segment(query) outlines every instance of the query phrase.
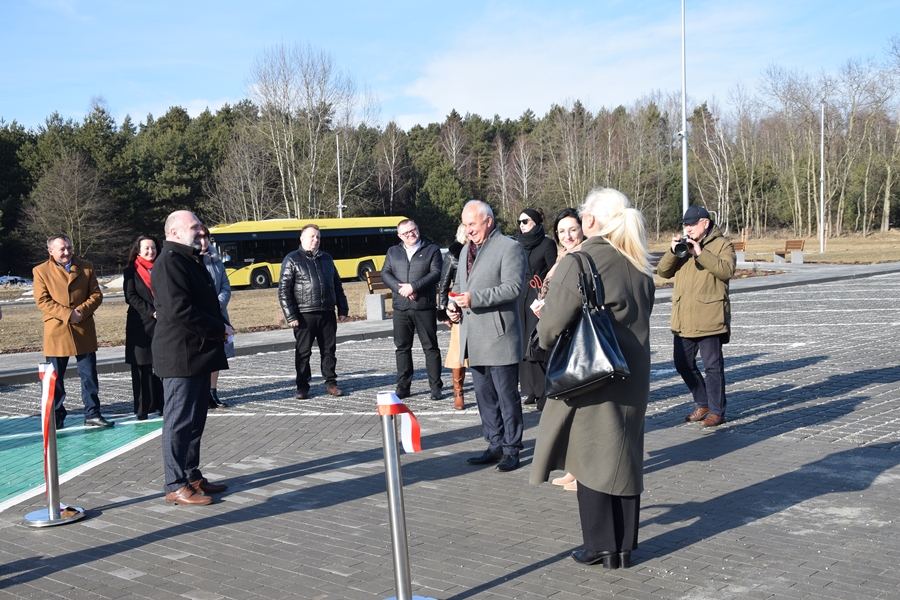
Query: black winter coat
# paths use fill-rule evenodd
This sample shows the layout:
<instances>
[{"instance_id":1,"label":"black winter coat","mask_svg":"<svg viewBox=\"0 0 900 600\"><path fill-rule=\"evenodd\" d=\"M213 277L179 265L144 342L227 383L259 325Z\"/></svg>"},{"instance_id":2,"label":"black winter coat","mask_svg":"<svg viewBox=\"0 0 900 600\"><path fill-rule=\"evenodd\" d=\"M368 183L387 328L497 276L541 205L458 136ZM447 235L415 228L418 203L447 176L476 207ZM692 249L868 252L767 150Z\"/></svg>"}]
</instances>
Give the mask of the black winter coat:
<instances>
[{"instance_id":1,"label":"black winter coat","mask_svg":"<svg viewBox=\"0 0 900 600\"><path fill-rule=\"evenodd\" d=\"M436 308L437 287L442 268L442 259L440 247L423 237L420 247L409 260L403 242L388 249L381 273L382 281L393 291L392 308L399 310L421 310ZM416 300L411 300L399 294L399 286L404 283L410 283L416 294Z\"/></svg>"},{"instance_id":2,"label":"black winter coat","mask_svg":"<svg viewBox=\"0 0 900 600\"><path fill-rule=\"evenodd\" d=\"M540 348L532 348L530 344L530 336L537 326L538 318L530 308L533 301L537 298L545 277L557 260L557 249L555 244L550 238L544 237L538 245L530 249L526 249L527 262L526 283L519 301L520 313L523 325L523 353L526 360L541 361L545 359L545 354Z\"/></svg>"},{"instance_id":3,"label":"black winter coat","mask_svg":"<svg viewBox=\"0 0 900 600\"><path fill-rule=\"evenodd\" d=\"M290 253L285 257L281 269L278 292L279 300L283 313L287 322L299 320L299 313L333 311L337 305L338 316L347 316L349 312L348 302L332 258L329 254L319 251L312 255L301 248Z\"/></svg>"},{"instance_id":4,"label":"black winter coat","mask_svg":"<svg viewBox=\"0 0 900 600\"><path fill-rule=\"evenodd\" d=\"M225 321L221 314L217 295L211 278L202 261L199 252L188 246L167 240L154 264L151 277L157 320L152 342L154 373L160 377L193 377L229 368L224 349Z\"/></svg>"},{"instance_id":5,"label":"black winter coat","mask_svg":"<svg viewBox=\"0 0 900 600\"><path fill-rule=\"evenodd\" d=\"M446 321L448 318L446 314L446 310L449 300L449 292L452 291L453 285L456 279L460 254L464 246L457 241L453 241L450 245L447 253L443 261L443 265L438 286L438 303L437 307L438 311L438 321Z\"/></svg>"},{"instance_id":6,"label":"black winter coat","mask_svg":"<svg viewBox=\"0 0 900 600\"><path fill-rule=\"evenodd\" d=\"M136 267L133 264L125 268L123 275L123 283L125 298L128 307L126 319L125 363L133 365L149 365L153 363L151 344L157 320L152 316L155 310L152 293L136 271Z\"/></svg>"}]
</instances>

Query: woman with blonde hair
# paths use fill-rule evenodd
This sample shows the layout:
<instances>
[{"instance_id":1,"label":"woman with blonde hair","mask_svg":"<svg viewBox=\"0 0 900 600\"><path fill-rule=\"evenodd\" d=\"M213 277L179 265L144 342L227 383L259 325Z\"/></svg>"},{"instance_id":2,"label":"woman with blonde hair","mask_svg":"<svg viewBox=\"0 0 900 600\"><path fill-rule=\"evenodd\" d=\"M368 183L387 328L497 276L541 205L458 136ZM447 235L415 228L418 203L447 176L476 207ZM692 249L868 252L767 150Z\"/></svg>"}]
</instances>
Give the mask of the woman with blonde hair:
<instances>
[{"instance_id":1,"label":"woman with blonde hair","mask_svg":"<svg viewBox=\"0 0 900 600\"><path fill-rule=\"evenodd\" d=\"M592 259L599 275L606 310L630 371L629 378L614 381L592 392L565 399L549 399L541 417L531 475L531 483L546 482L552 470L566 470L577 479L577 495L585 549L573 552L572 558L583 564L603 564L606 569L630 567L631 551L637 548L640 496L643 489L643 459L644 417L649 397L650 367L649 323L655 292L646 244L644 218L619 191L601 188L592 190L579 210L585 237L581 251ZM551 281L538 326L541 346L549 351L560 336L581 315L583 300L578 286L580 269L578 257L572 254L561 260Z\"/></svg>"},{"instance_id":2,"label":"woman with blonde hair","mask_svg":"<svg viewBox=\"0 0 900 600\"><path fill-rule=\"evenodd\" d=\"M448 248L448 252L444 258L441 276L438 287L438 294L437 319L450 327L451 332L449 348L445 354L445 367L451 369L454 394L454 409L461 410L465 408L463 388L468 360L460 361L459 342L459 325L451 322L447 316L446 311L449 300L449 294L452 289L457 275L459 256L467 241L466 228L462 223L457 230L455 239Z\"/></svg>"}]
</instances>

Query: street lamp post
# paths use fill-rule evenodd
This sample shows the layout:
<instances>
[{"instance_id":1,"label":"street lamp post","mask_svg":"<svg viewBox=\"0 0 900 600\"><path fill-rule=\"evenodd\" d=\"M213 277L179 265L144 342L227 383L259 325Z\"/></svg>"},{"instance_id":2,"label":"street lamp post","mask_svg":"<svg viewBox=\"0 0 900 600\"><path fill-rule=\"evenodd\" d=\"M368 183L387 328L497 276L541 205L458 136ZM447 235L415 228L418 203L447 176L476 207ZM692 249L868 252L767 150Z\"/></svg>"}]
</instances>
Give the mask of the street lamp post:
<instances>
[{"instance_id":1,"label":"street lamp post","mask_svg":"<svg viewBox=\"0 0 900 600\"><path fill-rule=\"evenodd\" d=\"M819 223L820 253L825 253L825 235L824 231L825 227L824 202L824 184L825 180L824 175L824 127L825 105L825 99L821 100L821 119L820 162L820 218Z\"/></svg>"},{"instance_id":2,"label":"street lamp post","mask_svg":"<svg viewBox=\"0 0 900 600\"><path fill-rule=\"evenodd\" d=\"M682 214L687 211L689 204L688 173L688 153L686 109L686 63L685 40L685 5L684 0L681 1L682 17L681 23L682 29L682 122L680 135L682 146L682 166L683 188L683 210Z\"/></svg>"}]
</instances>

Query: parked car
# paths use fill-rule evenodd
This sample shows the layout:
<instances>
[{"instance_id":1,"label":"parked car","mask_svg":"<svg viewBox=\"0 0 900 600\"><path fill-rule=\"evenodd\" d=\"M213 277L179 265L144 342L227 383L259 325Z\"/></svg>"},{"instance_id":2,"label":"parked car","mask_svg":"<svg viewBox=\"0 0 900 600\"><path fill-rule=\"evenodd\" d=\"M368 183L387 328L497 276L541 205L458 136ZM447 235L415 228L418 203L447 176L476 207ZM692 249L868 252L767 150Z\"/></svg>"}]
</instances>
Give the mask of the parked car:
<instances>
[{"instance_id":1,"label":"parked car","mask_svg":"<svg viewBox=\"0 0 900 600\"><path fill-rule=\"evenodd\" d=\"M29 286L33 285L33 281L24 277L7 275L8 276L0 276L0 285L7 286Z\"/></svg>"}]
</instances>

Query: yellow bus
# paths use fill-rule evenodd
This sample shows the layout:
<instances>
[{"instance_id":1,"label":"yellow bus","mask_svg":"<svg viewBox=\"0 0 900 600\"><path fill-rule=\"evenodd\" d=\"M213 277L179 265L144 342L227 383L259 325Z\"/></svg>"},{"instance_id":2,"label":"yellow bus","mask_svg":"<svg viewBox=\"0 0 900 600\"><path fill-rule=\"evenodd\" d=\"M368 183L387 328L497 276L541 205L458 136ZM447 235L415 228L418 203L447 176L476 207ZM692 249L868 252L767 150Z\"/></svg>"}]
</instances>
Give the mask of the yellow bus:
<instances>
[{"instance_id":1,"label":"yellow bus","mask_svg":"<svg viewBox=\"0 0 900 600\"><path fill-rule=\"evenodd\" d=\"M220 225L210 228L211 240L222 258L231 286L250 286L254 288L266 288L279 280L281 263L287 254L299 248L300 231L305 224L314 223L320 228L322 238L320 249L331 255L341 278L365 280L365 272L381 270L388 248L399 242L396 232L398 223L406 218L402 216L332 219L276 219L240 222L229 225Z\"/></svg>"}]
</instances>

